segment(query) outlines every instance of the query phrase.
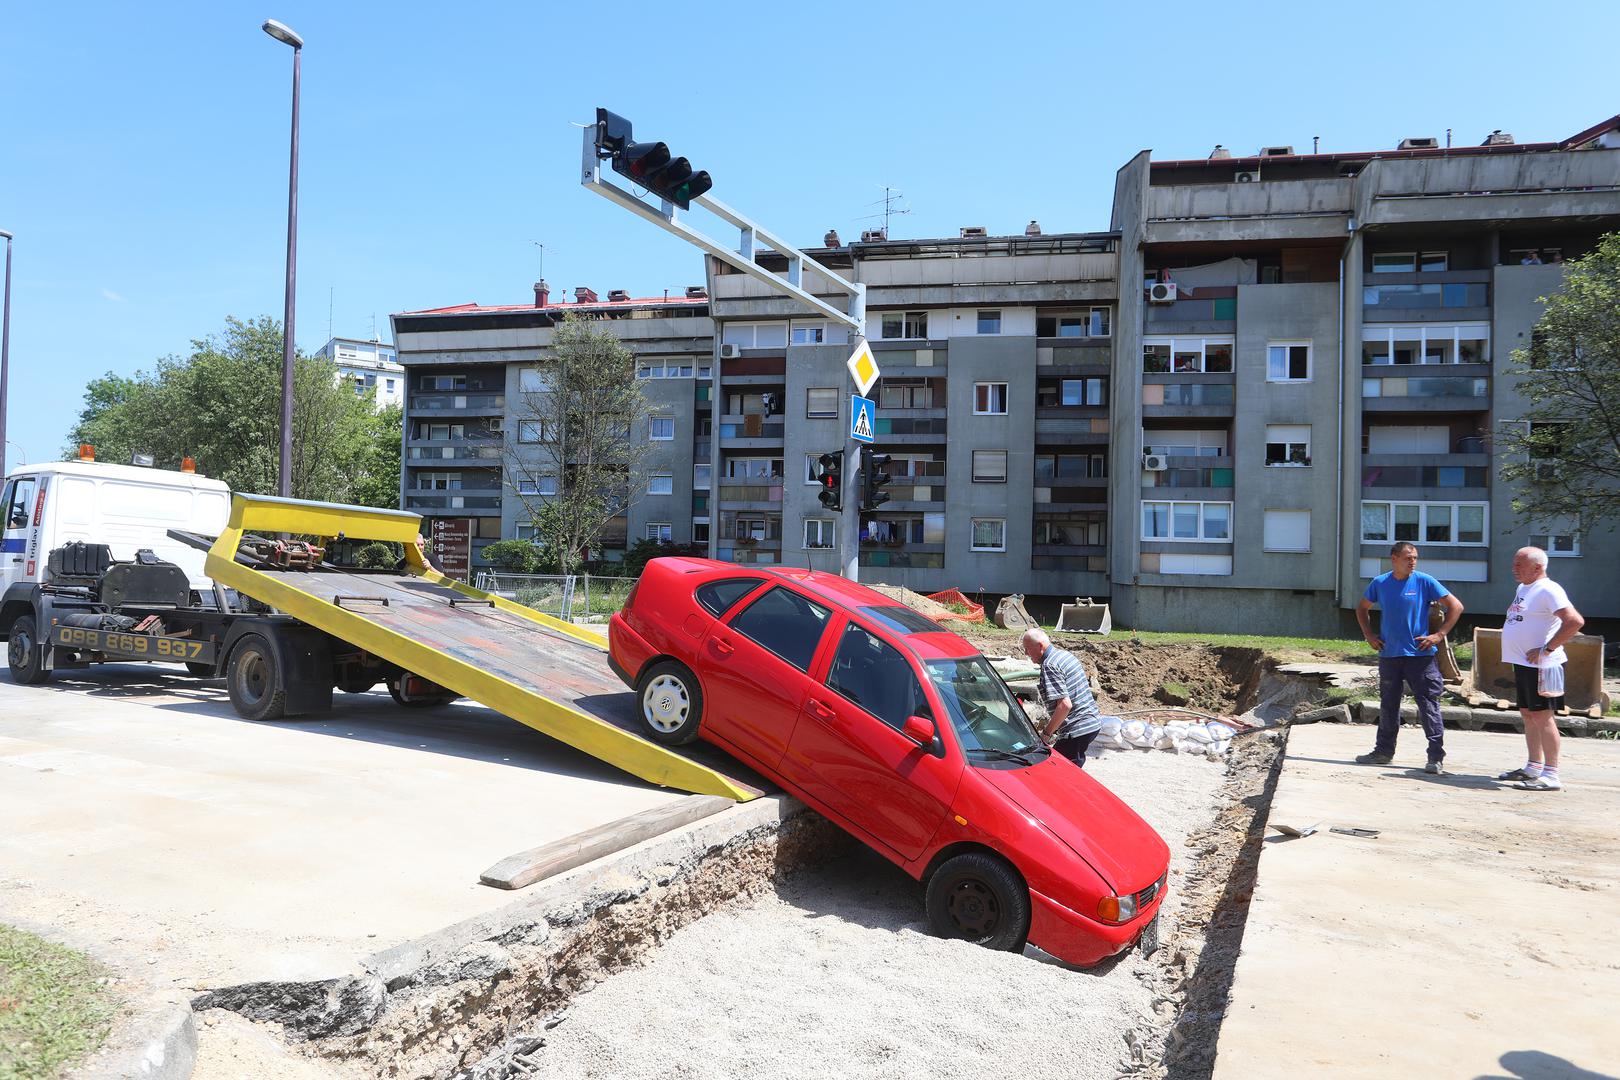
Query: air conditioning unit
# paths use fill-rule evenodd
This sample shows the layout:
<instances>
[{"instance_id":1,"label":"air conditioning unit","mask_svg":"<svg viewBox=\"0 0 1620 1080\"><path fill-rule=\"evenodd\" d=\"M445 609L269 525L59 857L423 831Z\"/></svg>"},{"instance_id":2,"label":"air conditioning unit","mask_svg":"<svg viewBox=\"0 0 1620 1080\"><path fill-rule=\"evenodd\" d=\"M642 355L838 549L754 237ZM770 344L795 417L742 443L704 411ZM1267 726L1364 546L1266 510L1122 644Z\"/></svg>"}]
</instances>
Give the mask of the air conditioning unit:
<instances>
[{"instance_id":1,"label":"air conditioning unit","mask_svg":"<svg viewBox=\"0 0 1620 1080\"><path fill-rule=\"evenodd\" d=\"M1259 182L1261 178L1261 174L1258 168L1251 170L1241 170L1234 173L1234 183L1252 183Z\"/></svg>"},{"instance_id":2,"label":"air conditioning unit","mask_svg":"<svg viewBox=\"0 0 1620 1080\"><path fill-rule=\"evenodd\" d=\"M1175 282L1158 282L1150 285L1148 298L1151 303L1160 304L1174 303L1177 299L1178 288Z\"/></svg>"},{"instance_id":3,"label":"air conditioning unit","mask_svg":"<svg viewBox=\"0 0 1620 1080\"><path fill-rule=\"evenodd\" d=\"M1157 472L1167 471L1168 467L1167 457L1162 454L1144 454L1143 459L1143 470Z\"/></svg>"},{"instance_id":4,"label":"air conditioning unit","mask_svg":"<svg viewBox=\"0 0 1620 1080\"><path fill-rule=\"evenodd\" d=\"M735 344L721 344L719 354L721 359L736 359L740 357L741 353L741 347Z\"/></svg>"}]
</instances>

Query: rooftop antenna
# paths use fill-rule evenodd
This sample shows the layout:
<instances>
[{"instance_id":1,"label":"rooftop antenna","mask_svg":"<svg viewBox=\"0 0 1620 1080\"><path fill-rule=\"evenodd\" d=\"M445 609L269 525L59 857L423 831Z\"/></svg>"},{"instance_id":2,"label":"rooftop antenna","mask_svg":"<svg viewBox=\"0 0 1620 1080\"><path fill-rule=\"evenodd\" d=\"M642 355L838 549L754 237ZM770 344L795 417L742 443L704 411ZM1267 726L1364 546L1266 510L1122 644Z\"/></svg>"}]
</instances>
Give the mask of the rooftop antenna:
<instances>
[{"instance_id":1,"label":"rooftop antenna","mask_svg":"<svg viewBox=\"0 0 1620 1080\"><path fill-rule=\"evenodd\" d=\"M539 250L539 269L538 280L545 281L543 268L544 262L544 255L546 246L542 241L536 240L532 240L529 242Z\"/></svg>"},{"instance_id":2,"label":"rooftop antenna","mask_svg":"<svg viewBox=\"0 0 1620 1080\"><path fill-rule=\"evenodd\" d=\"M872 206L883 205L883 210L881 214L867 215L856 220L872 220L880 216L883 220L883 228L884 236L888 238L891 217L908 214L912 212L909 208L897 208L896 204L905 197L903 193L884 185L884 197L867 205Z\"/></svg>"},{"instance_id":3,"label":"rooftop antenna","mask_svg":"<svg viewBox=\"0 0 1620 1080\"><path fill-rule=\"evenodd\" d=\"M372 313L371 319L372 331L372 336L371 340L374 344L380 342L380 339L377 334L375 313Z\"/></svg>"},{"instance_id":4,"label":"rooftop antenna","mask_svg":"<svg viewBox=\"0 0 1620 1080\"><path fill-rule=\"evenodd\" d=\"M329 307L328 330L328 336L329 342L333 337L333 304L335 293L335 286L329 286Z\"/></svg>"}]
</instances>

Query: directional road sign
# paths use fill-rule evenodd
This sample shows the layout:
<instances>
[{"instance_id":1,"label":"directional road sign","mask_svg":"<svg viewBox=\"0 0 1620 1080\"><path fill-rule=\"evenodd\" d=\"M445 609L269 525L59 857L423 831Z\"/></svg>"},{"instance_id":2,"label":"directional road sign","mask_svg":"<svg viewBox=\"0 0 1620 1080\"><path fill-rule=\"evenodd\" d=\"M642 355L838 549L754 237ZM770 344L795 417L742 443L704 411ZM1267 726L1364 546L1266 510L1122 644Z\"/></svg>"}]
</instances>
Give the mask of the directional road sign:
<instances>
[{"instance_id":1,"label":"directional road sign","mask_svg":"<svg viewBox=\"0 0 1620 1080\"><path fill-rule=\"evenodd\" d=\"M867 342L863 339L847 362L847 367L854 381L859 394L863 396L867 395L880 376L880 370Z\"/></svg>"},{"instance_id":2,"label":"directional road sign","mask_svg":"<svg viewBox=\"0 0 1620 1080\"><path fill-rule=\"evenodd\" d=\"M875 418L877 405L875 401L858 395L851 395L851 410L850 437L854 440L865 443L872 443L875 439Z\"/></svg>"}]
</instances>

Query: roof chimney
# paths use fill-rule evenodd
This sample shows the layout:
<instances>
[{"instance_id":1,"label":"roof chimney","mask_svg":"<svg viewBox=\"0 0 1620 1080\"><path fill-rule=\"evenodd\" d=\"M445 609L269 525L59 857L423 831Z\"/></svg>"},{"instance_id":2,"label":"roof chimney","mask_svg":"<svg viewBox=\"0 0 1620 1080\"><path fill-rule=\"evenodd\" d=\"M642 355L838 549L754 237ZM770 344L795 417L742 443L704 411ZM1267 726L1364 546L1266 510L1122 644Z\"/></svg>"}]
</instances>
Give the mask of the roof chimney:
<instances>
[{"instance_id":1,"label":"roof chimney","mask_svg":"<svg viewBox=\"0 0 1620 1080\"><path fill-rule=\"evenodd\" d=\"M841 241L835 229L829 229L824 236L824 246L830 248L837 248L841 246Z\"/></svg>"},{"instance_id":2,"label":"roof chimney","mask_svg":"<svg viewBox=\"0 0 1620 1080\"><path fill-rule=\"evenodd\" d=\"M1037 220L1032 219L1026 227L1024 233L1026 237L1032 237L1042 235L1040 227Z\"/></svg>"},{"instance_id":3,"label":"roof chimney","mask_svg":"<svg viewBox=\"0 0 1620 1080\"><path fill-rule=\"evenodd\" d=\"M886 229L882 228L864 229L861 235L861 242L865 243L885 241L887 239L886 234Z\"/></svg>"},{"instance_id":4,"label":"roof chimney","mask_svg":"<svg viewBox=\"0 0 1620 1080\"><path fill-rule=\"evenodd\" d=\"M609 302L627 302L630 298L628 291L621 289L609 290L608 299Z\"/></svg>"},{"instance_id":5,"label":"roof chimney","mask_svg":"<svg viewBox=\"0 0 1620 1080\"><path fill-rule=\"evenodd\" d=\"M960 232L960 238L986 238L988 235L987 227L981 226L971 226L967 227L961 227Z\"/></svg>"},{"instance_id":6,"label":"roof chimney","mask_svg":"<svg viewBox=\"0 0 1620 1080\"><path fill-rule=\"evenodd\" d=\"M708 295L705 286L701 285L688 285L685 290L685 295L687 299L707 299Z\"/></svg>"},{"instance_id":7,"label":"roof chimney","mask_svg":"<svg viewBox=\"0 0 1620 1080\"><path fill-rule=\"evenodd\" d=\"M549 285L543 280L534 283L535 308L543 308L547 306L549 295Z\"/></svg>"},{"instance_id":8,"label":"roof chimney","mask_svg":"<svg viewBox=\"0 0 1620 1080\"><path fill-rule=\"evenodd\" d=\"M1397 150L1412 150L1435 149L1440 148L1439 138L1435 137L1408 137L1400 140Z\"/></svg>"},{"instance_id":9,"label":"roof chimney","mask_svg":"<svg viewBox=\"0 0 1620 1080\"><path fill-rule=\"evenodd\" d=\"M1221 144L1217 144L1213 149L1208 156L1208 160L1228 159L1232 156L1230 151Z\"/></svg>"},{"instance_id":10,"label":"roof chimney","mask_svg":"<svg viewBox=\"0 0 1620 1080\"><path fill-rule=\"evenodd\" d=\"M1485 146L1514 145L1514 139L1511 134L1503 132L1499 129L1495 129L1491 133L1481 145Z\"/></svg>"},{"instance_id":11,"label":"roof chimney","mask_svg":"<svg viewBox=\"0 0 1620 1080\"><path fill-rule=\"evenodd\" d=\"M588 287L576 287L574 291L576 303L585 304L593 304L598 302L598 297L594 290Z\"/></svg>"}]
</instances>

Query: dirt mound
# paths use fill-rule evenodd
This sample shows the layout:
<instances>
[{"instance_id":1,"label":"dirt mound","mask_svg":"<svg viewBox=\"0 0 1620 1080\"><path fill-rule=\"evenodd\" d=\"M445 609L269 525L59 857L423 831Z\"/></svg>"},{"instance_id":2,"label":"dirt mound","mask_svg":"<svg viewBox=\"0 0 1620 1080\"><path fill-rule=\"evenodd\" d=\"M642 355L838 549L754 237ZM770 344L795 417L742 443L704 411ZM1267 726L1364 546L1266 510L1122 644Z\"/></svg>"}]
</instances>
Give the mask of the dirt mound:
<instances>
[{"instance_id":1,"label":"dirt mound","mask_svg":"<svg viewBox=\"0 0 1620 1080\"><path fill-rule=\"evenodd\" d=\"M929 618L937 620L941 617L952 617L955 613L948 607L912 590L897 586L876 584L867 586L916 611Z\"/></svg>"}]
</instances>

